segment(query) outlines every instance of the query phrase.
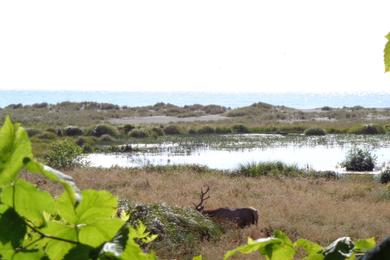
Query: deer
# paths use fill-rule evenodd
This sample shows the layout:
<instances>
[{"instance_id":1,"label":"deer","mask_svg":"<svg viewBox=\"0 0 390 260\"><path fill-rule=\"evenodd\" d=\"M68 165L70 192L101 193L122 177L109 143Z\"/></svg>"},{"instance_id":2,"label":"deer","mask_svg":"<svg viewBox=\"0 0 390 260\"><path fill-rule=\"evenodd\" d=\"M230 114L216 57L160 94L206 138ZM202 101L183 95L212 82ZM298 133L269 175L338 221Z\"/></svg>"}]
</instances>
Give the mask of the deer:
<instances>
[{"instance_id":1,"label":"deer","mask_svg":"<svg viewBox=\"0 0 390 260\"><path fill-rule=\"evenodd\" d=\"M238 227L243 228L252 225L257 225L258 221L258 210L252 207L242 208L219 208L211 210L205 210L203 205L205 201L211 197L206 195L210 189L208 185L206 185L206 189L204 192L202 187L201 189L200 198L200 202L197 204L193 203L193 204L198 212L211 218L218 218L230 221L238 225Z\"/></svg>"}]
</instances>

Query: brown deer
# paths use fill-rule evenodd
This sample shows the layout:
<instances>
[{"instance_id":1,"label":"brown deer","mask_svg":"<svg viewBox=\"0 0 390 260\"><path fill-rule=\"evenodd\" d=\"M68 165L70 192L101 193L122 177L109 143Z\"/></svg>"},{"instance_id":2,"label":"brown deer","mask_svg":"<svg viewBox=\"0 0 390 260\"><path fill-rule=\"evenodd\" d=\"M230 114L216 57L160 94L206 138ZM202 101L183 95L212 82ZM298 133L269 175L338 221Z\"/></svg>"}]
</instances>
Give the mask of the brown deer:
<instances>
[{"instance_id":1,"label":"brown deer","mask_svg":"<svg viewBox=\"0 0 390 260\"><path fill-rule=\"evenodd\" d=\"M253 224L257 225L258 221L258 213L257 209L251 207L245 208L219 208L212 210L204 210L204 204L203 206L204 201L210 198L210 196L204 197L209 192L210 188L206 184L206 188L205 192L201 187L200 201L198 204L194 204L196 210L203 214L212 218L218 218L227 220L232 222L236 224L241 228L252 225Z\"/></svg>"}]
</instances>

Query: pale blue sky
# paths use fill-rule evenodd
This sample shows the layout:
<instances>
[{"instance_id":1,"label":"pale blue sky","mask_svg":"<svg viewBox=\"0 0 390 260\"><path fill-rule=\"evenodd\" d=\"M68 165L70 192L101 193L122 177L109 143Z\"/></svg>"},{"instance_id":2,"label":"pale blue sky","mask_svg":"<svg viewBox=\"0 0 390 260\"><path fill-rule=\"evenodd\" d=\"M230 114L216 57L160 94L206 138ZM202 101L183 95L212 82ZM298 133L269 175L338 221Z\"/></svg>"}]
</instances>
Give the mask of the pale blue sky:
<instances>
[{"instance_id":1,"label":"pale blue sky","mask_svg":"<svg viewBox=\"0 0 390 260\"><path fill-rule=\"evenodd\" d=\"M277 91L338 92L384 91L390 92L390 75L383 72L383 48L386 41L384 37L390 30L390 0L332 0L322 1L312 0L232 1L228 0L166 1L157 0L127 1L74 0L60 1L23 0L19 1L0 1L0 89L98 90L161 91Z\"/></svg>"}]
</instances>

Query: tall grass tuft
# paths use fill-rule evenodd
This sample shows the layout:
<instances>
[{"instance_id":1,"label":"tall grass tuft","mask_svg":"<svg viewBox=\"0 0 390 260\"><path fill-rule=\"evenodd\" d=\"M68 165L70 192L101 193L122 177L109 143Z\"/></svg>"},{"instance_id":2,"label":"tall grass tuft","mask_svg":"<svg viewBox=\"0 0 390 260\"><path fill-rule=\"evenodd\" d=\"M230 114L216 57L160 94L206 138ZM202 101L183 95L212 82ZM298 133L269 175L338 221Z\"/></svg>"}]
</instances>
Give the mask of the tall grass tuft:
<instances>
[{"instance_id":1,"label":"tall grass tuft","mask_svg":"<svg viewBox=\"0 0 390 260\"><path fill-rule=\"evenodd\" d=\"M263 176L304 176L304 171L300 169L295 165L288 165L284 163L279 161L274 162L250 162L245 164L241 164L238 169L236 174L240 175L252 177Z\"/></svg>"}]
</instances>

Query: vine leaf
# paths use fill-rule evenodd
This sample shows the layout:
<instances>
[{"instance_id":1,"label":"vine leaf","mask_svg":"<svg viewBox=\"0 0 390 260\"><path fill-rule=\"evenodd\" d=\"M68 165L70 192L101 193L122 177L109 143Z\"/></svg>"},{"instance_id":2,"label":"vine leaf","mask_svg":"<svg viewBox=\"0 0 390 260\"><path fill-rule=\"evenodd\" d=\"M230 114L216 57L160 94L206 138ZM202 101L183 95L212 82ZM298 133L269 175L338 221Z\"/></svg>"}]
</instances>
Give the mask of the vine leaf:
<instances>
[{"instance_id":1,"label":"vine leaf","mask_svg":"<svg viewBox=\"0 0 390 260\"><path fill-rule=\"evenodd\" d=\"M298 239L294 244L295 247L297 248L301 247L306 251L307 255L304 259L305 260L320 260L324 259L323 250L323 248L318 244L308 240L304 239Z\"/></svg>"},{"instance_id":2,"label":"vine leaf","mask_svg":"<svg viewBox=\"0 0 390 260\"><path fill-rule=\"evenodd\" d=\"M94 247L96 247L107 241L111 240L125 222L118 218L112 217L115 215L117 204L117 198L107 191L83 190L82 195L83 199L79 205L74 209L73 206L68 196L64 195L64 194L57 199L56 204L58 211L65 221L77 228L78 232L78 242Z\"/></svg>"},{"instance_id":3,"label":"vine leaf","mask_svg":"<svg viewBox=\"0 0 390 260\"><path fill-rule=\"evenodd\" d=\"M28 137L27 133L24 128L20 127L19 124L13 124L8 116L7 116L3 125L0 129L0 186L8 184L15 180L18 175L20 171L24 166L26 161L32 158L32 150L30 141Z\"/></svg>"},{"instance_id":4,"label":"vine leaf","mask_svg":"<svg viewBox=\"0 0 390 260\"><path fill-rule=\"evenodd\" d=\"M387 40L388 40L385 46L384 53L384 60L385 68L385 72L389 72L390 70L390 33L386 35Z\"/></svg>"},{"instance_id":5,"label":"vine leaf","mask_svg":"<svg viewBox=\"0 0 390 260\"><path fill-rule=\"evenodd\" d=\"M47 226L41 229L40 231L46 234L54 237L58 237L69 240L73 241L77 241L77 231L73 227L57 222L52 221L48 222ZM51 259L62 259L70 250L77 245L63 241L52 239L49 238L44 240L47 241L46 248L46 252Z\"/></svg>"},{"instance_id":6,"label":"vine leaf","mask_svg":"<svg viewBox=\"0 0 390 260\"><path fill-rule=\"evenodd\" d=\"M40 226L45 223L44 212L47 212L51 214L55 214L55 203L53 198L48 192L39 190L35 186L28 182L21 179L18 179L15 183L4 188L0 196L1 201L6 205L13 208L19 215L27 219L32 222L36 226Z\"/></svg>"},{"instance_id":7,"label":"vine leaf","mask_svg":"<svg viewBox=\"0 0 390 260\"><path fill-rule=\"evenodd\" d=\"M30 172L43 175L52 181L62 184L70 199L73 206L77 206L77 205L81 200L82 198L81 193L79 189L76 185L73 178L63 173L48 166L42 164L32 159L26 165L26 167Z\"/></svg>"},{"instance_id":8,"label":"vine leaf","mask_svg":"<svg viewBox=\"0 0 390 260\"><path fill-rule=\"evenodd\" d=\"M5 244L10 243L15 248L19 247L22 242L27 231L27 227L25 222L12 208L8 208L4 213L0 215L0 227L1 233L0 240L0 244L7 245Z\"/></svg>"},{"instance_id":9,"label":"vine leaf","mask_svg":"<svg viewBox=\"0 0 390 260\"><path fill-rule=\"evenodd\" d=\"M366 252L370 250L376 246L376 242L374 237L371 238L358 240L355 243L354 251L357 252Z\"/></svg>"}]
</instances>

